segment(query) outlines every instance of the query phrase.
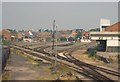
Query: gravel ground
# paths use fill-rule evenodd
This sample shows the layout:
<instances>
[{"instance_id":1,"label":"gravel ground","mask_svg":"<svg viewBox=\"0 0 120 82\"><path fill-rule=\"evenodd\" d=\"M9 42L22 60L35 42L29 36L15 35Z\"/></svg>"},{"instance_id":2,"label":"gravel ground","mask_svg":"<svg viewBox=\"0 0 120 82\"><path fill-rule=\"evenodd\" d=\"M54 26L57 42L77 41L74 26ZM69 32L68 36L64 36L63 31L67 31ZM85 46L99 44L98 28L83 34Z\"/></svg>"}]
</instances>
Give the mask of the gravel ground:
<instances>
[{"instance_id":1,"label":"gravel ground","mask_svg":"<svg viewBox=\"0 0 120 82\"><path fill-rule=\"evenodd\" d=\"M77 59L84 62L97 66L108 69L116 71L118 71L118 63L113 63L107 64L103 62L93 58L89 58L87 54L85 54L85 51L87 50L78 50L74 52L73 51L72 56L73 56ZM103 72L100 73L104 74L114 80L118 80L118 77L114 76L116 77L103 73Z\"/></svg>"},{"instance_id":2,"label":"gravel ground","mask_svg":"<svg viewBox=\"0 0 120 82\"><path fill-rule=\"evenodd\" d=\"M19 55L12 54L9 60L8 59L8 63L6 67L6 70L9 70L9 75L10 73L9 78L11 80L35 80L35 79L38 75L39 74L35 71L31 69L32 64L31 66L31 64L27 62L25 58Z\"/></svg>"},{"instance_id":3,"label":"gravel ground","mask_svg":"<svg viewBox=\"0 0 120 82\"><path fill-rule=\"evenodd\" d=\"M60 74L52 74L52 72L50 68L51 68L51 65L46 63L44 63L41 61L40 60L38 64L38 62L36 63L32 61L34 60L28 59L28 57L23 54L22 55L18 55L14 53L11 53L11 54L6 67L5 70L6 70L5 72L6 74L5 75L7 76L3 76L3 80L56 80L62 73L63 72L66 73L64 72L68 73L65 71L72 71L67 69L68 68L62 68L62 71L61 70ZM4 77L8 78L6 79L4 79Z\"/></svg>"}]
</instances>

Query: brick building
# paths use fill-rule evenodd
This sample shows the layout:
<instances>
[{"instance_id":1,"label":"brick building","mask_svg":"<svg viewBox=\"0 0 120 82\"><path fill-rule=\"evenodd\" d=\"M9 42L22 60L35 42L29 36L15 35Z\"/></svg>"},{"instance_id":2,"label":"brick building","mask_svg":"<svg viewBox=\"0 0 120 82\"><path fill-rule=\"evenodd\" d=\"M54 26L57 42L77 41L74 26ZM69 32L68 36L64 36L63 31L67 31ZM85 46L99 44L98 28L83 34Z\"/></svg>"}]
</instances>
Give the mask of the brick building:
<instances>
[{"instance_id":1,"label":"brick building","mask_svg":"<svg viewBox=\"0 0 120 82\"><path fill-rule=\"evenodd\" d=\"M117 52L118 52L120 48L119 43L120 45L120 25L119 27L120 23L120 22L118 22L114 24L109 26L106 26L102 25L104 26L100 25L105 28L102 28L100 32L90 32L91 40L94 40L98 42L98 50L102 51Z\"/></svg>"},{"instance_id":2,"label":"brick building","mask_svg":"<svg viewBox=\"0 0 120 82\"><path fill-rule=\"evenodd\" d=\"M84 42L91 42L90 37L90 36L89 32L84 31L83 33L82 31L82 39L79 41Z\"/></svg>"},{"instance_id":3,"label":"brick building","mask_svg":"<svg viewBox=\"0 0 120 82\"><path fill-rule=\"evenodd\" d=\"M3 29L2 32L2 39L7 41L11 41L11 39L12 33L7 29Z\"/></svg>"},{"instance_id":4,"label":"brick building","mask_svg":"<svg viewBox=\"0 0 120 82\"><path fill-rule=\"evenodd\" d=\"M52 35L52 33L50 32L39 32L38 31L37 36L40 42L41 41L45 41L43 42L50 41L51 41Z\"/></svg>"},{"instance_id":5,"label":"brick building","mask_svg":"<svg viewBox=\"0 0 120 82\"><path fill-rule=\"evenodd\" d=\"M17 36L18 41L22 41L24 36L25 35L21 32L19 32L18 31Z\"/></svg>"},{"instance_id":6,"label":"brick building","mask_svg":"<svg viewBox=\"0 0 120 82\"><path fill-rule=\"evenodd\" d=\"M120 33L120 22L118 22L110 26L105 28L105 31L108 32L115 32L119 31Z\"/></svg>"}]
</instances>

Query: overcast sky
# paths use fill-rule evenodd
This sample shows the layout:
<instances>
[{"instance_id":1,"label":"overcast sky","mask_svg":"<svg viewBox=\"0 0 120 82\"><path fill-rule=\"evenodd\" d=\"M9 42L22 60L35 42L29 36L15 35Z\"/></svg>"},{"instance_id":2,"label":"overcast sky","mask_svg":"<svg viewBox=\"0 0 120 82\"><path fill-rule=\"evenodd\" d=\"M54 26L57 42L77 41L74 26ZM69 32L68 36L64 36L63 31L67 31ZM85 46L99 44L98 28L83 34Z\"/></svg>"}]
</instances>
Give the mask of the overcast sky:
<instances>
[{"instance_id":1,"label":"overcast sky","mask_svg":"<svg viewBox=\"0 0 120 82\"><path fill-rule=\"evenodd\" d=\"M53 21L55 18L57 25L58 23L58 29L73 29L78 28L88 30L92 28L95 28L100 26L100 20L101 18L110 19L111 23L112 24L117 22L118 18L118 3L116 2L3 2L2 5L2 27L5 28L10 28L18 30L22 29L29 30L34 30L50 28L51 30Z\"/></svg>"}]
</instances>

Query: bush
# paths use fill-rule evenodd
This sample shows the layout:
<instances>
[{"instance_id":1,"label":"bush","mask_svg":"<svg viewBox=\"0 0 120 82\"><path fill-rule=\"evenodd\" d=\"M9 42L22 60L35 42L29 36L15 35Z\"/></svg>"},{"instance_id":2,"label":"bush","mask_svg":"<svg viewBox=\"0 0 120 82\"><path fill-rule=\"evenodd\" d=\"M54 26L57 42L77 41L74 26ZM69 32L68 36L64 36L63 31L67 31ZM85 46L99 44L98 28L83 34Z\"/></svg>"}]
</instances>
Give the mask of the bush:
<instances>
[{"instance_id":1,"label":"bush","mask_svg":"<svg viewBox=\"0 0 120 82\"><path fill-rule=\"evenodd\" d=\"M97 52L98 51L94 48L88 48L87 50L87 54L89 54L89 57L95 57Z\"/></svg>"},{"instance_id":2,"label":"bush","mask_svg":"<svg viewBox=\"0 0 120 82\"><path fill-rule=\"evenodd\" d=\"M75 38L71 37L70 38L69 36L68 41L75 41Z\"/></svg>"},{"instance_id":3,"label":"bush","mask_svg":"<svg viewBox=\"0 0 120 82\"><path fill-rule=\"evenodd\" d=\"M60 40L63 41L67 41L67 38L65 37L61 37Z\"/></svg>"},{"instance_id":4,"label":"bush","mask_svg":"<svg viewBox=\"0 0 120 82\"><path fill-rule=\"evenodd\" d=\"M11 43L12 42L8 41L3 40L2 43L4 45L10 45Z\"/></svg>"}]
</instances>

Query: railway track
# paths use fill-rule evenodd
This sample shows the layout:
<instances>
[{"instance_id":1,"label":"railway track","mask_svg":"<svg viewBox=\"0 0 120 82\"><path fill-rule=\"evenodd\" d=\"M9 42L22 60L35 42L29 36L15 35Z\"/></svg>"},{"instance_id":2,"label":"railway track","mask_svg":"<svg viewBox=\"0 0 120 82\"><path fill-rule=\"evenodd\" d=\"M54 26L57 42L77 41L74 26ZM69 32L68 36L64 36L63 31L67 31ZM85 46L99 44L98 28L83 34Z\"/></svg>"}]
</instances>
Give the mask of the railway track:
<instances>
[{"instance_id":1,"label":"railway track","mask_svg":"<svg viewBox=\"0 0 120 82\"><path fill-rule=\"evenodd\" d=\"M119 73L115 71L110 70L96 66L82 62L78 60L73 57L72 57L70 53L74 51L76 49L71 50L69 52L69 50L66 52L64 54L65 57L70 60L76 65L80 67L86 72L89 74L93 75L93 76L97 78L95 79L100 79L106 82L106 80L110 80L111 79L102 74L97 71L98 70L106 73L109 74L120 77L120 73ZM65 54L66 53L68 54ZM90 72L91 71L93 72Z\"/></svg>"},{"instance_id":2,"label":"railway track","mask_svg":"<svg viewBox=\"0 0 120 82\"><path fill-rule=\"evenodd\" d=\"M81 66L82 65L83 65L92 69L95 69L100 71L105 72L109 74L114 75L120 77L120 73L118 73L118 72L107 69L100 67L89 64L86 63L79 60L78 60L71 55L71 53L75 51L75 49L71 49L73 50L66 50L68 51L64 52L64 56L65 56L70 59L70 60L74 60L79 62ZM86 46L86 45L85 44L85 46ZM79 47L79 49L80 49L80 48ZM68 54L65 54L66 53ZM69 56L70 57L68 57L68 56Z\"/></svg>"},{"instance_id":3,"label":"railway track","mask_svg":"<svg viewBox=\"0 0 120 82\"><path fill-rule=\"evenodd\" d=\"M66 53L70 55L72 52L74 52L75 50L77 50L77 49L82 49L87 47L87 48L93 46L93 44L90 43L88 43L92 45L84 44L75 47L69 48L68 49L65 49L58 52L64 52L64 55ZM117 74L118 72L117 72L110 70L104 68L98 67L98 66L95 66L85 63L87 66L91 66L91 67L97 67L96 69L98 69L104 71L104 72L109 73L111 72L111 74L116 75L116 76L120 76ZM45 46L41 48L40 47L37 47L36 49L34 49L35 51L41 52L45 54L49 54L49 53L44 51L44 49L50 47L50 46ZM37 48L40 48L40 49L37 50ZM113 74L115 72L116 74ZM72 58L74 57L71 56ZM104 70L106 70L105 72ZM81 62L81 61L78 61ZM109 71L107 72L107 71ZM65 51L65 52L64 51ZM83 63L84 63L84 62Z\"/></svg>"},{"instance_id":4,"label":"railway track","mask_svg":"<svg viewBox=\"0 0 120 82\"><path fill-rule=\"evenodd\" d=\"M63 53L68 53L69 54L73 52L78 49L86 48L87 47L91 47L91 45L93 46L93 44L89 43L92 44L90 45L89 46L85 44L81 45L71 48L60 51L61 52L66 51ZM109 73L114 75L119 76L117 73L119 72L116 72L116 74L113 74L114 73L114 71L103 68L96 66L91 65L86 63L87 66L94 67L97 69L101 70L107 73ZM45 46L47 47L44 47L39 50L37 50L37 48L34 50L41 52L42 50L42 53L46 54L50 54L46 52L45 53L43 49L47 48L48 47L50 46ZM79 62L81 62L80 60ZM83 61L83 63L84 63L84 62ZM107 71L104 71L105 70ZM110 72L111 72L112 73L110 73Z\"/></svg>"},{"instance_id":5,"label":"railway track","mask_svg":"<svg viewBox=\"0 0 120 82\"><path fill-rule=\"evenodd\" d=\"M81 49L85 47L89 47L92 45L87 46L89 45L84 44L80 46L82 47L78 48L78 46L74 48L69 48L71 49L63 50L65 51L64 54L65 57L67 57L68 60L76 65L80 67L90 74L90 72L88 70L89 67L89 70L93 71L95 73L92 73L92 76L94 74L94 77L98 78L96 77L97 75L99 77L99 79L104 80L102 79L111 80L109 78L103 75L97 71L95 70L98 70L106 73L120 77L120 73L118 73L118 72L107 69L96 66L85 63L78 60L71 56L70 53L71 53L77 49ZM66 52L68 54L66 55L65 54ZM68 56L69 53L70 59ZM87 69L86 70L86 68L87 68Z\"/></svg>"},{"instance_id":6,"label":"railway track","mask_svg":"<svg viewBox=\"0 0 120 82\"><path fill-rule=\"evenodd\" d=\"M64 62L67 61L67 64L65 63L63 64L69 65L68 64L68 62L73 64L75 65L70 65L70 67L73 67L75 71L76 71L84 75L94 79L97 80L106 80L104 81L109 80L109 82L112 81L110 82L114 82L112 80L105 76L96 71L97 70L99 70L113 75L120 76L120 74L117 72L110 70L95 66L82 62L76 59L70 55L70 53L77 49L77 46L76 49L75 47L73 51L73 48L65 50L67 51L65 52L69 54L66 55L65 55L67 58L62 57L58 55L58 57L57 61L59 62L64 61ZM22 50L27 53L31 54L35 56L41 57L43 56L40 56L40 52L39 55L39 56L35 54L38 54L38 52L36 53L31 53L36 51L29 51L29 50L28 48L26 52L25 50L27 49L24 48L22 49L20 50ZM50 54L43 51L43 53L48 55L47 59L49 57L50 59L49 60L54 60L52 61L53 63L55 58L53 56L52 59L50 58L49 55ZM89 71L91 69L96 69L91 71L95 72L94 73L94 74L89 72L88 69L89 67ZM87 45L81 45L82 47L81 48L85 47ZM91 74L89 75L85 74L87 73ZM19 50L20 48L21 47L18 48ZM44 59L46 59L45 56ZM59 58L59 61L58 60ZM83 69L80 69L81 68Z\"/></svg>"},{"instance_id":7,"label":"railway track","mask_svg":"<svg viewBox=\"0 0 120 82\"><path fill-rule=\"evenodd\" d=\"M16 46L11 46L11 47L16 49L19 50L20 50L33 56L37 56L36 57L44 59L48 61L53 62L55 61L55 58L53 57L45 56L47 55L34 51L32 51L28 49L23 48ZM86 72L85 74L81 68L79 68L73 64L72 64L65 59L63 60L57 59L57 62L61 63L65 65L73 70L78 72L83 75L87 76L87 77L91 78L95 79L94 78L88 75L87 74ZM65 62L65 60L66 60L66 61Z\"/></svg>"},{"instance_id":8,"label":"railway track","mask_svg":"<svg viewBox=\"0 0 120 82\"><path fill-rule=\"evenodd\" d=\"M71 60L72 64L73 63L84 70L84 72L85 72L93 76L95 80L96 79L99 80L103 80L103 82L105 81L106 82L106 80L108 80L112 82L113 81L109 78L98 72L94 69L89 67L90 66L85 66L85 64L80 62L80 61L70 56L69 58L68 55L66 55L67 59Z\"/></svg>"}]
</instances>

